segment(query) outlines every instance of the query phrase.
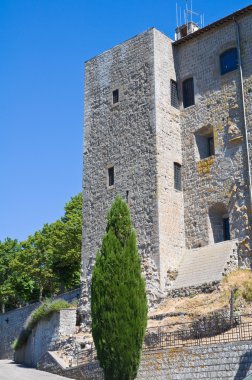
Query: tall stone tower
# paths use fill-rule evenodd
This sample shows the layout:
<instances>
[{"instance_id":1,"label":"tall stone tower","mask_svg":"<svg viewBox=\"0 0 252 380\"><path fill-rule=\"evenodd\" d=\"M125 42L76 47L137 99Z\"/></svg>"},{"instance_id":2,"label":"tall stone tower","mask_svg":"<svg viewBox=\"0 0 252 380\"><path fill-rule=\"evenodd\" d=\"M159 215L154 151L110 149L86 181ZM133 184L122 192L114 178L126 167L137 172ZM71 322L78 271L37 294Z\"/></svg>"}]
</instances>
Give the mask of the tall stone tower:
<instances>
[{"instance_id":1,"label":"tall stone tower","mask_svg":"<svg viewBox=\"0 0 252 380\"><path fill-rule=\"evenodd\" d=\"M86 63L85 80L85 132L84 155L84 211L83 270L83 277L89 281L96 253L100 246L102 237L105 231L107 211L118 193L129 203L133 224L137 233L139 251L142 257L143 269L147 282L150 300L154 300L165 286L167 271L176 267L181 257L184 243L183 193L174 187L174 162L180 167L182 160L179 110L171 106L170 95L170 79L175 77L172 44L170 39L153 28L109 50Z\"/></svg>"}]
</instances>

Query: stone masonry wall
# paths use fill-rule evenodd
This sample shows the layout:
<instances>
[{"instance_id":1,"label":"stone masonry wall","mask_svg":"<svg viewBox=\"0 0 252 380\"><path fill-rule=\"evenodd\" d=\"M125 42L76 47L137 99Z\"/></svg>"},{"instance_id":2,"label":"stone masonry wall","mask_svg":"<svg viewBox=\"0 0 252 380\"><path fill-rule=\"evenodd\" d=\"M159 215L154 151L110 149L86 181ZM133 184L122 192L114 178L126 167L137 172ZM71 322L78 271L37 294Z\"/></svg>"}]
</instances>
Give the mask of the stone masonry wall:
<instances>
[{"instance_id":1,"label":"stone masonry wall","mask_svg":"<svg viewBox=\"0 0 252 380\"><path fill-rule=\"evenodd\" d=\"M75 333L76 331L76 309L65 309L58 312L53 313L52 316L47 319L42 319L38 324L32 331L32 333L29 337L27 343L18 350L15 353L14 357L16 362L29 366L33 367L37 367L37 364L41 358L47 351L54 350L55 345L60 339Z\"/></svg>"},{"instance_id":2,"label":"stone masonry wall","mask_svg":"<svg viewBox=\"0 0 252 380\"><path fill-rule=\"evenodd\" d=\"M5 359L7 358L12 359L14 354L13 350L11 346L14 341L18 336L25 322L28 317L40 304L39 302L32 304L22 308L13 310L5 313L6 314L0 314L0 359ZM76 290L61 295L58 297L64 299L69 302L71 302L79 297L80 293L80 289L74 289Z\"/></svg>"},{"instance_id":3,"label":"stone masonry wall","mask_svg":"<svg viewBox=\"0 0 252 380\"><path fill-rule=\"evenodd\" d=\"M102 238L106 228L106 215L116 195L120 194L125 200L128 191L128 201L132 217L132 221L137 233L138 247L142 257L143 268L146 278L150 302L158 296L159 279L157 270L159 266L159 251L156 188L156 139L154 109L154 31L151 29L113 48L87 62L85 66L85 129L84 152L84 197L83 256L82 260L83 266L83 287L82 302L80 309L84 317L88 317L89 306L88 302L91 273L97 251L100 247ZM114 166L115 181L114 186L108 187L107 171L110 165ZM119 102L112 105L112 91L119 88Z\"/></svg>"},{"instance_id":4,"label":"stone masonry wall","mask_svg":"<svg viewBox=\"0 0 252 380\"><path fill-rule=\"evenodd\" d=\"M239 342L235 343L229 343L216 345L174 348L152 352L143 352L137 380L189 380L196 379L215 380L219 379L224 380L243 380L245 376L252 372L252 347L251 342ZM65 369L61 367L54 357L48 354L40 361L39 368L51 372L64 376L80 380L102 380L103 376L97 361L74 368Z\"/></svg>"},{"instance_id":5,"label":"stone masonry wall","mask_svg":"<svg viewBox=\"0 0 252 380\"><path fill-rule=\"evenodd\" d=\"M185 245L183 192L174 188L174 163L182 164L181 136L180 123L180 111L171 105L171 88L170 83L171 79L176 81L172 44L171 40L163 34L154 29L155 88L155 107L157 139L157 189L158 207L160 268L159 267L161 288L163 289L167 283L167 271L171 272L178 267Z\"/></svg>"},{"instance_id":6,"label":"stone masonry wall","mask_svg":"<svg viewBox=\"0 0 252 380\"><path fill-rule=\"evenodd\" d=\"M176 72L180 95L182 100L182 81L193 76L195 92L195 105L181 111L181 116L183 163L183 181L185 216L186 248L192 248L202 245L206 245L213 242L213 230L209 216L209 209L213 207L222 214L225 209L230 220L231 239L237 239L241 242L239 250L240 260L240 265L250 265L249 258L248 192L248 171L244 138L244 122L242 113L241 90L240 78L238 69L220 76L220 68L219 57L222 52L229 48L237 46L235 25L232 21L226 24L179 45L174 47ZM249 90L252 82L251 49L252 38L251 27L251 14L238 19L241 30L241 49L244 72L245 86L247 90L246 97L251 97ZM196 133L203 127L213 128L215 155L200 160L197 153ZM251 126L251 105L246 98L248 118Z\"/></svg>"}]
</instances>

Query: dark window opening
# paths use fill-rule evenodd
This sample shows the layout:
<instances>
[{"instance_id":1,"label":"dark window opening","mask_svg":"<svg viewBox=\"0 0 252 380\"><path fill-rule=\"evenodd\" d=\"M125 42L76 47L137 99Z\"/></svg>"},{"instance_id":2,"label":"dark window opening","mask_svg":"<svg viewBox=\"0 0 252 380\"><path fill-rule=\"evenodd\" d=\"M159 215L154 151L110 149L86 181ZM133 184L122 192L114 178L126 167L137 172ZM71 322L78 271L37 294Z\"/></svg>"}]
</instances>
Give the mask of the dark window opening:
<instances>
[{"instance_id":1,"label":"dark window opening","mask_svg":"<svg viewBox=\"0 0 252 380\"><path fill-rule=\"evenodd\" d=\"M211 137L209 137L207 138L208 148L208 155L210 156L214 155L214 139L212 135Z\"/></svg>"},{"instance_id":2,"label":"dark window opening","mask_svg":"<svg viewBox=\"0 0 252 380\"><path fill-rule=\"evenodd\" d=\"M209 212L210 226L209 233L210 231L209 240L210 244L213 243L217 243L225 241L230 240L231 237L229 217L228 211L226 205L225 205L221 203L217 203L210 207Z\"/></svg>"},{"instance_id":3,"label":"dark window opening","mask_svg":"<svg viewBox=\"0 0 252 380\"><path fill-rule=\"evenodd\" d=\"M172 80L170 81L171 95L171 105L176 108L178 109L179 107L178 97L177 84L174 80Z\"/></svg>"},{"instance_id":4,"label":"dark window opening","mask_svg":"<svg viewBox=\"0 0 252 380\"><path fill-rule=\"evenodd\" d=\"M108 186L113 186L114 184L114 167L110 167L109 169L108 167Z\"/></svg>"},{"instance_id":5,"label":"dark window opening","mask_svg":"<svg viewBox=\"0 0 252 380\"><path fill-rule=\"evenodd\" d=\"M129 201L129 192L127 189L126 194L126 202L128 205Z\"/></svg>"},{"instance_id":6,"label":"dark window opening","mask_svg":"<svg viewBox=\"0 0 252 380\"><path fill-rule=\"evenodd\" d=\"M181 191L182 189L181 172L181 165L178 163L174 163L174 188L177 190Z\"/></svg>"},{"instance_id":7,"label":"dark window opening","mask_svg":"<svg viewBox=\"0 0 252 380\"><path fill-rule=\"evenodd\" d=\"M115 104L119 102L119 90L117 89L118 90L114 90L113 93L113 104Z\"/></svg>"},{"instance_id":8,"label":"dark window opening","mask_svg":"<svg viewBox=\"0 0 252 380\"><path fill-rule=\"evenodd\" d=\"M214 138L213 127L209 125L202 128L195 133L195 139L197 148L196 159L201 160L211 156L215 155Z\"/></svg>"},{"instance_id":9,"label":"dark window opening","mask_svg":"<svg viewBox=\"0 0 252 380\"><path fill-rule=\"evenodd\" d=\"M229 218L223 218L223 235L224 241L230 240L230 227Z\"/></svg>"},{"instance_id":10,"label":"dark window opening","mask_svg":"<svg viewBox=\"0 0 252 380\"><path fill-rule=\"evenodd\" d=\"M238 65L238 56L237 49L235 48L233 48L226 51L220 55L220 67L221 75L223 75L229 72L237 69Z\"/></svg>"},{"instance_id":11,"label":"dark window opening","mask_svg":"<svg viewBox=\"0 0 252 380\"><path fill-rule=\"evenodd\" d=\"M194 93L194 83L193 78L188 78L190 79L185 80L182 85L183 95L183 104L184 108L186 108L195 104Z\"/></svg>"}]
</instances>

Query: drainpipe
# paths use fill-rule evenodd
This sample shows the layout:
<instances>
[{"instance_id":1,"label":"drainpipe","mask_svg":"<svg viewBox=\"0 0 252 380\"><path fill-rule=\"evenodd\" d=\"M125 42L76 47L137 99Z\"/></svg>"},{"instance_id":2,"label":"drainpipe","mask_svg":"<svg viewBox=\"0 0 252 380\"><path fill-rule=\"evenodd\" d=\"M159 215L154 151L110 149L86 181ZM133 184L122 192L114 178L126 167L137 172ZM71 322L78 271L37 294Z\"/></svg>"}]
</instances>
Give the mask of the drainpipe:
<instances>
[{"instance_id":1,"label":"drainpipe","mask_svg":"<svg viewBox=\"0 0 252 380\"><path fill-rule=\"evenodd\" d=\"M240 30L239 25L235 17L234 16L233 20L236 26L236 35L237 43L238 57L238 61L240 76L241 87L242 103L242 108L244 123L245 140L246 150L248 173L249 201L249 208L248 212L250 221L251 221L252 205L252 191L251 172L250 155L249 151L248 136L247 125L246 108L245 103L244 88L244 84L242 68L241 52L240 41Z\"/></svg>"}]
</instances>

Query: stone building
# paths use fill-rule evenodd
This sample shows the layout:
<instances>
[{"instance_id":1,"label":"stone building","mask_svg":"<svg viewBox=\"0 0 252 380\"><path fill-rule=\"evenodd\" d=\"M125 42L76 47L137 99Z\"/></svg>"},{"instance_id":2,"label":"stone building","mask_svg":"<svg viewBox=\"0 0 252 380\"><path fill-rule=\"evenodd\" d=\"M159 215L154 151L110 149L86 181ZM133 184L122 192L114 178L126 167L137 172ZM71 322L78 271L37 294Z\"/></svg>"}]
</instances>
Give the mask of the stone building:
<instances>
[{"instance_id":1,"label":"stone building","mask_svg":"<svg viewBox=\"0 0 252 380\"><path fill-rule=\"evenodd\" d=\"M84 196L83 271L83 288L82 309L85 309L93 264L105 230L107 212L116 195L120 194L129 204L133 223L137 232L139 249L142 259L143 272L146 278L150 304L168 291L178 292L207 289L220 281L221 276L239 265L251 267L251 177L252 129L252 5L200 29L192 22L177 28L177 40L173 41L154 27L87 61L85 68Z\"/></svg>"}]
</instances>

